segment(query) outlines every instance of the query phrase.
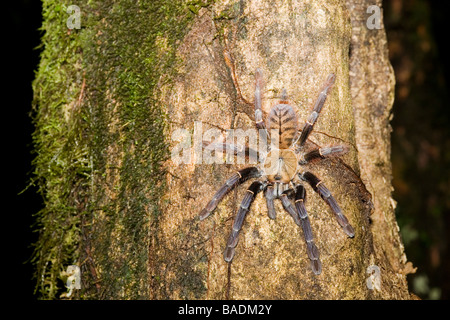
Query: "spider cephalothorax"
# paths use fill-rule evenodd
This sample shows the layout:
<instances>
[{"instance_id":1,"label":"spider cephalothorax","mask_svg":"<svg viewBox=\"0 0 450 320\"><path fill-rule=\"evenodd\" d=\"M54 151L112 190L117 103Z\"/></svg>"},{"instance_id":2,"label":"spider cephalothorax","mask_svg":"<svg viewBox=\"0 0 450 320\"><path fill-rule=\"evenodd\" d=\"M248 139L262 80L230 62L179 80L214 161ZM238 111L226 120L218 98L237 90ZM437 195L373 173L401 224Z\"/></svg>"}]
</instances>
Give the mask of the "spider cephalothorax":
<instances>
[{"instance_id":1,"label":"spider cephalothorax","mask_svg":"<svg viewBox=\"0 0 450 320\"><path fill-rule=\"evenodd\" d=\"M296 224L302 228L307 247L308 256L311 261L312 270L316 274L321 274L321 263L319 257L319 251L314 242L310 222L304 205L306 192L302 182L306 181L322 198L329 205L345 233L350 237L354 237L354 231L330 192L324 185L321 180L309 171L302 171L303 166L314 160L318 160L333 156L339 156L347 152L347 148L342 145L305 150L304 146L311 132L325 102L328 93L331 89L335 80L335 74L329 75L316 101L312 112L306 121L300 133L298 126L298 119L294 110L288 103L285 90L284 89L279 103L273 106L264 123L261 101L262 72L257 68L256 73L256 83L254 104L256 125L263 137L260 141L271 141L266 146L267 152L258 152L259 165L245 168L232 175L216 193L212 199L200 213L200 220L204 219L212 213L223 198L230 190L249 179L257 179L248 188L236 215L223 257L228 263L233 259L240 231L245 217L258 192L263 191L266 199L269 217L275 220L276 214L274 203L274 199L280 199L284 208L293 218ZM237 146L224 143L220 145L222 149L238 150Z\"/></svg>"}]
</instances>

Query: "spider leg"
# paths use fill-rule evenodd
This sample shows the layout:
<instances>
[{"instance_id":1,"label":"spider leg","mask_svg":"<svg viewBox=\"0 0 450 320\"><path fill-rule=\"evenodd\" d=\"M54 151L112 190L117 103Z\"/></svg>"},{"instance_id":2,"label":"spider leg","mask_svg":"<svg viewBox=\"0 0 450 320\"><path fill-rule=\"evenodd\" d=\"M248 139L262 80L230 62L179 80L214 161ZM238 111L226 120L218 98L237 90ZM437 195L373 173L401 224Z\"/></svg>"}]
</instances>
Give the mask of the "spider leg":
<instances>
[{"instance_id":1,"label":"spider leg","mask_svg":"<svg viewBox=\"0 0 450 320\"><path fill-rule=\"evenodd\" d=\"M346 234L350 237L354 237L354 231L353 227L349 224L348 220L343 214L339 206L329 190L323 185L322 181L313 174L309 172L305 172L299 177L306 181L310 184L314 191L318 193L323 199L331 208L336 217L338 222L343 229Z\"/></svg>"},{"instance_id":2,"label":"spider leg","mask_svg":"<svg viewBox=\"0 0 450 320\"><path fill-rule=\"evenodd\" d=\"M248 211L257 194L263 188L263 183L259 181L254 181L247 190L245 195L242 201L239 209L236 215L226 248L224 252L224 260L230 263L233 258L235 253L235 248L238 242L239 234L243 224L243 222Z\"/></svg>"},{"instance_id":3,"label":"spider leg","mask_svg":"<svg viewBox=\"0 0 450 320\"><path fill-rule=\"evenodd\" d=\"M335 76L332 72L328 77L316 101L312 112L306 121L299 139L299 145L302 146L306 141L309 135L313 129L315 123L321 111L327 97L328 92L332 87L335 81Z\"/></svg>"},{"instance_id":4,"label":"spider leg","mask_svg":"<svg viewBox=\"0 0 450 320\"><path fill-rule=\"evenodd\" d=\"M301 184L296 187L295 200L295 206L301 222L301 226L303 231L304 238L306 242L308 256L311 261L311 265L313 272L318 276L321 272L321 262L319 258L319 251L317 247L314 242L313 237L312 231L310 223L305 206L306 190Z\"/></svg>"},{"instance_id":5,"label":"spider leg","mask_svg":"<svg viewBox=\"0 0 450 320\"><path fill-rule=\"evenodd\" d=\"M289 189L281 194L280 197L279 197L285 210L291 215L295 222L298 226L301 226L301 222L298 214L295 209L295 208L291 203L288 196L288 193L292 192L292 189Z\"/></svg>"},{"instance_id":6,"label":"spider leg","mask_svg":"<svg viewBox=\"0 0 450 320\"><path fill-rule=\"evenodd\" d=\"M253 149L246 146L245 147L241 145L223 142L215 143L211 143L204 141L202 143L203 148L207 150L215 150L224 153L228 151L231 151L233 155L240 156L242 156L255 162L256 164L258 161L258 152Z\"/></svg>"},{"instance_id":7,"label":"spider leg","mask_svg":"<svg viewBox=\"0 0 450 320\"><path fill-rule=\"evenodd\" d=\"M293 190L289 189L280 196L280 199L284 208L293 218L296 224L302 228L307 247L308 256L311 261L311 265L313 272L317 275L321 273L321 263L319 259L319 251L313 240L312 232L309 220L304 205L305 194L305 190L303 186L299 185L296 189L295 196L295 208L291 203L288 194Z\"/></svg>"},{"instance_id":8,"label":"spider leg","mask_svg":"<svg viewBox=\"0 0 450 320\"><path fill-rule=\"evenodd\" d=\"M237 185L241 184L250 178L256 177L260 175L259 171L257 167L249 167L238 171L229 178L226 181L209 202L205 208L200 212L200 220L202 220L209 216L215 209L219 203L227 193Z\"/></svg>"},{"instance_id":9,"label":"spider leg","mask_svg":"<svg viewBox=\"0 0 450 320\"><path fill-rule=\"evenodd\" d=\"M289 103L288 99L287 90L284 88L283 87L279 102L281 104L287 104Z\"/></svg>"},{"instance_id":10,"label":"spider leg","mask_svg":"<svg viewBox=\"0 0 450 320\"><path fill-rule=\"evenodd\" d=\"M266 128L265 124L263 120L262 103L262 94L261 94L263 78L262 71L260 68L257 68L255 74L255 96L254 100L255 116L255 123L258 130L260 134L260 141L265 141L267 144L268 138L268 132Z\"/></svg>"},{"instance_id":11,"label":"spider leg","mask_svg":"<svg viewBox=\"0 0 450 320\"><path fill-rule=\"evenodd\" d=\"M313 150L301 156L301 158L299 162L301 165L304 165L311 161L318 159L322 159L335 156L339 156L343 155L348 152L348 147L344 145L337 145L335 146L325 147L313 149Z\"/></svg>"},{"instance_id":12,"label":"spider leg","mask_svg":"<svg viewBox=\"0 0 450 320\"><path fill-rule=\"evenodd\" d=\"M223 51L225 62L228 67L229 67L234 86L240 99L246 104L251 105L251 103L243 97L243 96L240 89L239 82L238 84L236 73L234 60L232 55L227 46L226 46Z\"/></svg>"},{"instance_id":13,"label":"spider leg","mask_svg":"<svg viewBox=\"0 0 450 320\"><path fill-rule=\"evenodd\" d=\"M274 204L274 200L275 198L273 185L268 185L266 189L265 194L266 202L268 211L268 215L270 219L275 219L276 217L276 212Z\"/></svg>"}]
</instances>

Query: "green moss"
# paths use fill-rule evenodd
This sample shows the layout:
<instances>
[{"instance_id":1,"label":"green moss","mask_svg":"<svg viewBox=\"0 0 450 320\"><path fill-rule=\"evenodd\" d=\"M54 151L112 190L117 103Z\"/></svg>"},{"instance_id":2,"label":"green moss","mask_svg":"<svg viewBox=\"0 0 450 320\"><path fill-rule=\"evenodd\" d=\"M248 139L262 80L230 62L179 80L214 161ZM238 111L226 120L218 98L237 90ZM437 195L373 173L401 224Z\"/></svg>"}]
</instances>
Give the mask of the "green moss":
<instances>
[{"instance_id":1,"label":"green moss","mask_svg":"<svg viewBox=\"0 0 450 320\"><path fill-rule=\"evenodd\" d=\"M33 117L36 128L33 138L36 154L33 165L35 169L35 180L44 199L45 207L38 213L35 227L40 233L39 241L35 245L33 260L36 266L37 289L42 297L55 299L61 291L61 275L67 265L72 264L78 257L80 214L73 194L84 194L86 179L89 175L90 170L87 158L88 151L85 143L79 143L82 136L83 125L79 122L75 102L78 98L82 85L80 55L78 54L80 46L76 33L69 33L66 26L66 7L59 1L44 1L43 6L43 29L42 45L44 46L38 71L33 85L35 96L34 100Z\"/></svg>"},{"instance_id":2,"label":"green moss","mask_svg":"<svg viewBox=\"0 0 450 320\"><path fill-rule=\"evenodd\" d=\"M69 31L66 26L68 1L45 0L43 4L43 51L39 68L33 86L35 94L33 117L36 128L34 135L36 157L34 161L35 177L46 205L37 215L36 229L40 234L33 259L36 266L37 289L41 298L57 298L65 291L62 273L69 264L77 264L81 267L83 276L82 290L75 292L75 298L148 298L151 294L149 274L149 247L153 241L157 241L155 232L159 215L159 197L165 190L165 173L161 165L169 154L164 134L167 121L164 106L160 103L157 84L163 74L168 82L175 71L177 46L198 10L212 2L155 0L149 1L92 1L80 6L82 29Z\"/></svg>"}]
</instances>

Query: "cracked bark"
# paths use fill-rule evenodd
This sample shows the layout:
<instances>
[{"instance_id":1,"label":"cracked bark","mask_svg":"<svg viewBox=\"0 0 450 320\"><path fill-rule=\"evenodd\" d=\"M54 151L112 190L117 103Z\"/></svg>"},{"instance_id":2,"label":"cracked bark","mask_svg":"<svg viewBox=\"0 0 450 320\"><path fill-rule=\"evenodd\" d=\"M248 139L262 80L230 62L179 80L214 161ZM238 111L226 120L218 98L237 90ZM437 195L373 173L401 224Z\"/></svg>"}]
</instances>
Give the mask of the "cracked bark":
<instances>
[{"instance_id":1,"label":"cracked bark","mask_svg":"<svg viewBox=\"0 0 450 320\"><path fill-rule=\"evenodd\" d=\"M368 1L360 0L334 1L229 1L223 0L199 11L194 23L178 48L178 63L173 81L160 84L161 99L167 106L171 124L167 134L168 139L176 128L193 129L193 121L202 121L204 131L210 128L253 128L253 108L240 100L223 56L225 40L235 60L237 77L243 97L252 102L254 91L254 71L259 67L264 71L263 109L267 113L285 87L301 122L305 120L328 74L334 71L337 80L316 125L310 140L322 146L344 142L351 146L350 151L342 160L327 160L312 168L331 191L356 231L355 237L351 240L342 231L322 199L307 186L307 207L316 243L321 253L323 272L317 277L311 271L301 230L277 202L277 220L269 220L263 194L258 195L247 216L233 262L229 265L223 259L223 252L234 216L249 182L232 191L209 218L200 222L197 215L225 180L242 165L218 164L185 164L176 166L168 160L168 192L163 198L163 212L153 233L149 272L152 277L151 298L163 299L409 299L406 277L410 267L407 263L394 214L395 201L391 197L390 130L389 120L393 100L394 78L387 54L385 29L369 30L366 26ZM381 270L381 290L368 290L366 268L376 264Z\"/></svg>"}]
</instances>

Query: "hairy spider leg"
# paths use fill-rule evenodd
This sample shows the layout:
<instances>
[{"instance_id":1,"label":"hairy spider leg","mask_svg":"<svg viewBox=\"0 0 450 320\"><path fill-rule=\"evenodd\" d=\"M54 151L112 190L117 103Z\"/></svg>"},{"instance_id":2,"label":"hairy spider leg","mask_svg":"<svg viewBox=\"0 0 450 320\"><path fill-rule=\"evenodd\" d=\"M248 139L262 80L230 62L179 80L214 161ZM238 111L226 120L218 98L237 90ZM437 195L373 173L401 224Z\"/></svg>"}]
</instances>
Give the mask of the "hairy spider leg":
<instances>
[{"instance_id":1,"label":"hairy spider leg","mask_svg":"<svg viewBox=\"0 0 450 320\"><path fill-rule=\"evenodd\" d=\"M300 146L303 146L312 130L325 102L328 93L334 84L336 76L332 72L328 77L316 101L312 112L307 119L305 123L300 137L298 141Z\"/></svg>"},{"instance_id":2,"label":"hairy spider leg","mask_svg":"<svg viewBox=\"0 0 450 320\"><path fill-rule=\"evenodd\" d=\"M261 95L263 78L262 70L259 68L257 68L255 74L255 95L254 99L255 117L255 123L260 135L260 143L266 143L267 144L269 135L265 124L263 120L262 103L262 93Z\"/></svg>"},{"instance_id":3,"label":"hairy spider leg","mask_svg":"<svg viewBox=\"0 0 450 320\"><path fill-rule=\"evenodd\" d=\"M231 262L234 256L235 252L235 248L238 242L239 237L239 233L241 229L246 215L248 211L258 192L262 190L263 186L263 183L259 181L254 181L247 190L245 195L242 201L239 209L236 215L226 248L224 252L224 261Z\"/></svg>"},{"instance_id":4,"label":"hairy spider leg","mask_svg":"<svg viewBox=\"0 0 450 320\"><path fill-rule=\"evenodd\" d=\"M302 184L296 187L295 200L295 205L301 224L305 241L307 246L307 252L308 256L311 261L311 266L314 274L319 275L322 270L321 262L319 258L319 251L317 247L314 242L313 237L312 231L310 223L305 206L306 195L306 191Z\"/></svg>"},{"instance_id":5,"label":"hairy spider leg","mask_svg":"<svg viewBox=\"0 0 450 320\"><path fill-rule=\"evenodd\" d=\"M241 184L250 178L259 177L260 175L258 167L249 167L238 171L229 178L226 181L209 202L205 208L201 211L199 216L201 221L209 216L216 208L219 203L228 192L238 185Z\"/></svg>"},{"instance_id":6,"label":"hairy spider leg","mask_svg":"<svg viewBox=\"0 0 450 320\"><path fill-rule=\"evenodd\" d=\"M289 189L281 194L279 198L281 201L284 209L291 215L294 220L295 223L299 226L301 226L301 222L299 217L296 211L294 206L291 203L289 199L288 194L291 194L292 190L293 189Z\"/></svg>"},{"instance_id":7,"label":"hairy spider leg","mask_svg":"<svg viewBox=\"0 0 450 320\"><path fill-rule=\"evenodd\" d=\"M255 163L257 163L259 160L258 152L255 150L247 146L243 146L239 144L225 143L227 142L210 143L202 140L202 145L204 149L209 150L213 150L218 151L223 153L230 152L234 155L243 157L248 160L248 159Z\"/></svg>"},{"instance_id":8,"label":"hairy spider leg","mask_svg":"<svg viewBox=\"0 0 450 320\"><path fill-rule=\"evenodd\" d=\"M319 259L319 251L313 240L312 232L309 220L304 205L305 191L303 186L299 185L295 192L295 208L291 203L289 199L289 195L292 195L292 189L285 191L280 197L280 199L284 208L293 218L296 224L302 228L307 247L307 253L309 258L311 262L311 267L314 273L317 275L321 273L321 263Z\"/></svg>"},{"instance_id":9,"label":"hairy spider leg","mask_svg":"<svg viewBox=\"0 0 450 320\"><path fill-rule=\"evenodd\" d=\"M244 98L241 92L237 79L235 67L235 63L230 51L226 47L223 51L225 63L229 67L232 80L239 98L245 103L249 105L251 105L251 103Z\"/></svg>"},{"instance_id":10,"label":"hairy spider leg","mask_svg":"<svg viewBox=\"0 0 450 320\"><path fill-rule=\"evenodd\" d=\"M287 90L284 88L283 87L279 102L279 104L287 104L289 103L288 99Z\"/></svg>"},{"instance_id":11,"label":"hairy spider leg","mask_svg":"<svg viewBox=\"0 0 450 320\"><path fill-rule=\"evenodd\" d=\"M305 154L300 157L302 158L298 161L301 165L305 165L311 161L318 159L322 159L335 156L339 157L340 156L346 154L349 150L347 146L343 145L338 145L334 146L318 148L314 149Z\"/></svg>"},{"instance_id":12,"label":"hairy spider leg","mask_svg":"<svg viewBox=\"0 0 450 320\"><path fill-rule=\"evenodd\" d=\"M326 203L330 206L332 210L335 215L338 222L343 229L346 234L350 237L354 237L354 231L353 227L349 224L348 220L343 214L341 209L334 198L331 193L324 185L320 179L310 172L306 172L301 175L299 175L301 179L305 180L310 184L314 191L318 193Z\"/></svg>"},{"instance_id":13,"label":"hairy spider leg","mask_svg":"<svg viewBox=\"0 0 450 320\"><path fill-rule=\"evenodd\" d=\"M276 217L276 212L274 202L275 198L274 189L273 185L268 185L266 188L265 195L268 212L268 215L270 219L275 219Z\"/></svg>"}]
</instances>

